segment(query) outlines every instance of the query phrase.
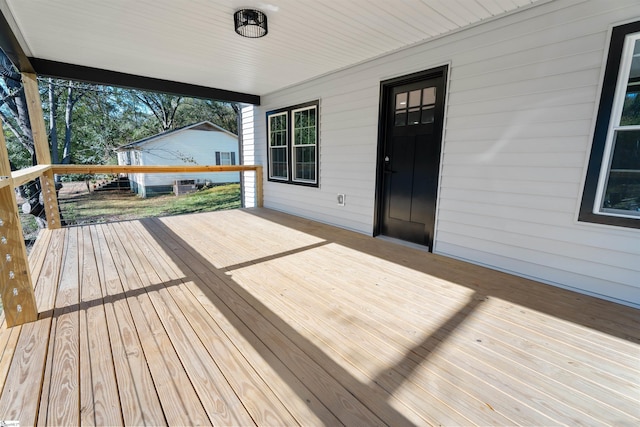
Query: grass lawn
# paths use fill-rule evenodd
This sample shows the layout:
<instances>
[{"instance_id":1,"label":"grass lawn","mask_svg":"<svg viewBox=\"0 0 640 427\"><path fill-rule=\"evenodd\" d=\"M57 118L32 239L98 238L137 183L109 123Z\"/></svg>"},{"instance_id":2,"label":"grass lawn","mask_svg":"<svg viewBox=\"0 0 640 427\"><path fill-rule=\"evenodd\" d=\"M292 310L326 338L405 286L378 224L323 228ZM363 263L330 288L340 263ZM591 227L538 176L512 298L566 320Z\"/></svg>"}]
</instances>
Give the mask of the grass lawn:
<instances>
[{"instance_id":1,"label":"grass lawn","mask_svg":"<svg viewBox=\"0 0 640 427\"><path fill-rule=\"evenodd\" d=\"M237 208L241 207L240 192L240 184L228 184L204 189L194 193L179 196L171 195L164 195L145 198L141 198L130 192L111 191L99 192L85 192L69 196L60 195L59 201L62 214L68 225L75 225L154 217Z\"/></svg>"}]
</instances>

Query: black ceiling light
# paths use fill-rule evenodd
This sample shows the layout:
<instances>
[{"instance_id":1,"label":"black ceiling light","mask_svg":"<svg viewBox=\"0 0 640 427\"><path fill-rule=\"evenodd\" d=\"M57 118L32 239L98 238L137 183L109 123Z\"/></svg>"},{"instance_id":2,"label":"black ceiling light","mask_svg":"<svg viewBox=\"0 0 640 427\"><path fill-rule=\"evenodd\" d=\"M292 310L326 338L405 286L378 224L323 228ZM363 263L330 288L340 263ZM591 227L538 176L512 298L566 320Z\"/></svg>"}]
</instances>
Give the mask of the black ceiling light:
<instances>
[{"instance_id":1,"label":"black ceiling light","mask_svg":"<svg viewBox=\"0 0 640 427\"><path fill-rule=\"evenodd\" d=\"M239 35L250 38L259 38L264 36L268 33L267 24L267 16L261 11L253 9L242 9L235 12L234 16L235 30Z\"/></svg>"}]
</instances>

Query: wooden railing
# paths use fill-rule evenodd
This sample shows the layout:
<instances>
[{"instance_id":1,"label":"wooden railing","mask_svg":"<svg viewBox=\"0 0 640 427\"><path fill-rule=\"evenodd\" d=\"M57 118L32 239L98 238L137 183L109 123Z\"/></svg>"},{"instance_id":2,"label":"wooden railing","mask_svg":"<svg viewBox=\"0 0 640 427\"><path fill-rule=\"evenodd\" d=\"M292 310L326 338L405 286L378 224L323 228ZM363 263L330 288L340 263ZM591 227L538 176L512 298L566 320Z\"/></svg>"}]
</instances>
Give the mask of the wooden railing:
<instances>
[{"instance_id":1,"label":"wooden railing","mask_svg":"<svg viewBox=\"0 0 640 427\"><path fill-rule=\"evenodd\" d=\"M262 166L252 165L219 166L215 165L163 166L103 165L52 165L40 98L35 75L24 73L23 80L32 129L35 153L39 165L11 172L4 133L0 122L0 290L7 328L37 320L38 313L25 244L18 209L15 188L39 178L40 182L48 228L53 229L60 228L61 224L53 174L90 174L161 173L240 172L253 171L255 175L255 193L256 206L261 207L263 203L262 188Z\"/></svg>"},{"instance_id":2,"label":"wooden railing","mask_svg":"<svg viewBox=\"0 0 640 427\"><path fill-rule=\"evenodd\" d=\"M258 165L173 165L160 166L156 165L151 166L117 165L57 165L51 165L51 169L54 174L117 174L140 173L190 173L213 172L244 172L251 171L255 172L255 198L257 207L263 207L263 179L262 166Z\"/></svg>"}]
</instances>

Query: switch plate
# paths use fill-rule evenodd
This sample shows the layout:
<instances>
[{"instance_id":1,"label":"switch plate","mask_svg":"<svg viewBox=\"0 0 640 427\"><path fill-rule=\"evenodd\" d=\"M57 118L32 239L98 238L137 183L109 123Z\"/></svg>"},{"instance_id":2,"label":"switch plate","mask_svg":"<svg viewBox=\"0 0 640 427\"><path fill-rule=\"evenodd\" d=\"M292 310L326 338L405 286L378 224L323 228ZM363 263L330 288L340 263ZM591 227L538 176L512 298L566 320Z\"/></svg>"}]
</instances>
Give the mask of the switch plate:
<instances>
[{"instance_id":1,"label":"switch plate","mask_svg":"<svg viewBox=\"0 0 640 427\"><path fill-rule=\"evenodd\" d=\"M345 206L345 202L346 196L345 194L338 194L337 196L337 200L338 206Z\"/></svg>"}]
</instances>

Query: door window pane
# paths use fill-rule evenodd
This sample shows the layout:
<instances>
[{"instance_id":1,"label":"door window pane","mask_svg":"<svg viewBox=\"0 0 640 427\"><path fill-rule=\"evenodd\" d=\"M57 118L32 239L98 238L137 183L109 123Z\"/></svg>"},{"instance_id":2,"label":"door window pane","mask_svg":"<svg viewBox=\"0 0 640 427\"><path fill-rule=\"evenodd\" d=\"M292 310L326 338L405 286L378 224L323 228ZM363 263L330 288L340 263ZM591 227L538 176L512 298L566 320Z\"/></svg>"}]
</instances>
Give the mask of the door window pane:
<instances>
[{"instance_id":1,"label":"door window pane","mask_svg":"<svg viewBox=\"0 0 640 427\"><path fill-rule=\"evenodd\" d=\"M435 111L434 107L427 107L422 109L422 116L421 123L424 124L433 123L434 121L434 111Z\"/></svg>"},{"instance_id":2,"label":"door window pane","mask_svg":"<svg viewBox=\"0 0 640 427\"><path fill-rule=\"evenodd\" d=\"M407 113L403 110L404 111L400 111L396 112L395 117L395 126L405 126L407 122Z\"/></svg>"},{"instance_id":3,"label":"door window pane","mask_svg":"<svg viewBox=\"0 0 640 427\"><path fill-rule=\"evenodd\" d=\"M420 124L420 108L414 108L409 110L408 117L408 123L409 125L413 125Z\"/></svg>"},{"instance_id":4,"label":"door window pane","mask_svg":"<svg viewBox=\"0 0 640 427\"><path fill-rule=\"evenodd\" d=\"M421 104L421 90L414 90L409 93L409 108L415 107L419 107Z\"/></svg>"},{"instance_id":5,"label":"door window pane","mask_svg":"<svg viewBox=\"0 0 640 427\"><path fill-rule=\"evenodd\" d=\"M436 87L430 87L396 94L395 107L395 118L394 122L395 126L407 126L433 123L434 119L434 110L436 98Z\"/></svg>"},{"instance_id":6,"label":"door window pane","mask_svg":"<svg viewBox=\"0 0 640 427\"><path fill-rule=\"evenodd\" d=\"M395 109L398 110L407 108L407 94L408 93L404 92L402 93L398 93L396 96L396 105Z\"/></svg>"},{"instance_id":7,"label":"door window pane","mask_svg":"<svg viewBox=\"0 0 640 427\"><path fill-rule=\"evenodd\" d=\"M436 88L434 87L431 87L423 89L423 96L422 105L431 105L435 104L436 98Z\"/></svg>"}]
</instances>

